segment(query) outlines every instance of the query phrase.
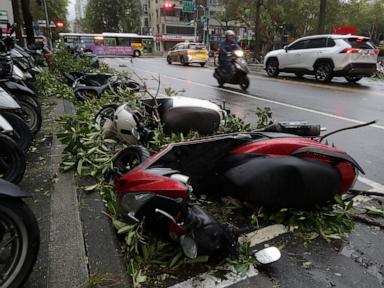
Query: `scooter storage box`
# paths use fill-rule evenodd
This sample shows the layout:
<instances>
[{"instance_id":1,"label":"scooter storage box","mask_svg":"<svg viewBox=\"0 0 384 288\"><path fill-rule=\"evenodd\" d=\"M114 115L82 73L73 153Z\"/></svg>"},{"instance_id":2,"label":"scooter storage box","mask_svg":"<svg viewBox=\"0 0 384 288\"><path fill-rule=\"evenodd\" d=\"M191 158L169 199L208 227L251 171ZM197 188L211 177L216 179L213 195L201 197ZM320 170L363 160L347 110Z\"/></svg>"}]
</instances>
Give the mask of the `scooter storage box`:
<instances>
[{"instance_id":1,"label":"scooter storage box","mask_svg":"<svg viewBox=\"0 0 384 288\"><path fill-rule=\"evenodd\" d=\"M219 128L220 124L224 117L225 112L220 107L213 103L206 100L186 97L168 97L166 98L161 98L157 99L158 105L160 106L158 110L166 133L180 133L187 134L191 131L196 131L203 135L211 134ZM150 106L154 106L154 100L149 99L143 101L146 107L147 111L151 111Z\"/></svg>"}]
</instances>

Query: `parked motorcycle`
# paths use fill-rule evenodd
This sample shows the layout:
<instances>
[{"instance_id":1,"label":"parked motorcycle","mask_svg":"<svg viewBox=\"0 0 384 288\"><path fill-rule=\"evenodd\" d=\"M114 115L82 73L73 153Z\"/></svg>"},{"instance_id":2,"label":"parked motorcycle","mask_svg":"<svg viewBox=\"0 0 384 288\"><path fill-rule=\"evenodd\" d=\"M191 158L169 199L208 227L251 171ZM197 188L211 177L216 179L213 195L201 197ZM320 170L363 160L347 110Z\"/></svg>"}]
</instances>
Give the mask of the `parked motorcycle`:
<instances>
[{"instance_id":1,"label":"parked motorcycle","mask_svg":"<svg viewBox=\"0 0 384 288\"><path fill-rule=\"evenodd\" d=\"M5 52L0 54L0 65L1 69L0 78L0 86L11 95L14 97L21 107L24 113L23 117L26 121L26 123L29 127L33 133L37 133L41 127L42 121L41 110L40 105L37 100L37 97L34 91L29 88L25 83L26 78L24 73L15 65L13 65L13 62L9 54Z\"/></svg>"},{"instance_id":2,"label":"parked motorcycle","mask_svg":"<svg viewBox=\"0 0 384 288\"><path fill-rule=\"evenodd\" d=\"M24 203L22 199L31 197L31 194L23 191L15 185L0 179L0 243L1 247L0 252L0 287L5 288L15 288L22 287L32 270L37 258L40 242L40 238L39 229L36 218L30 208Z\"/></svg>"},{"instance_id":3,"label":"parked motorcycle","mask_svg":"<svg viewBox=\"0 0 384 288\"><path fill-rule=\"evenodd\" d=\"M277 123L265 129L270 132L258 131L250 133L237 133L209 137L198 140L171 144L156 154L149 156L149 152L142 146L130 146L117 155L114 162L114 181L120 208L125 217L139 221L143 219L156 231L167 232L173 239L177 239L183 245L183 238L187 239L189 249L183 248L186 256L206 255L226 255L235 249L236 234L230 227L219 223L202 208L190 202L189 193L193 190L195 194L217 195L229 195L252 207L287 208L309 208L333 199L335 195L345 193L354 183L358 175L358 171L364 173L358 163L344 151L320 143L320 126L301 122L293 123ZM295 134L280 133L288 131Z\"/></svg>"},{"instance_id":4,"label":"parked motorcycle","mask_svg":"<svg viewBox=\"0 0 384 288\"><path fill-rule=\"evenodd\" d=\"M14 136L14 129L4 117L0 114L0 173L0 178L15 183L17 183L21 181L25 172L26 167L26 163L25 156L22 150L17 143L13 140Z\"/></svg>"},{"instance_id":5,"label":"parked motorcycle","mask_svg":"<svg viewBox=\"0 0 384 288\"><path fill-rule=\"evenodd\" d=\"M27 151L32 143L32 134L28 126L25 122L23 118L23 113L19 105L5 90L0 87L0 112L3 117L7 120L14 129L13 138L23 151Z\"/></svg>"},{"instance_id":6,"label":"parked motorcycle","mask_svg":"<svg viewBox=\"0 0 384 288\"><path fill-rule=\"evenodd\" d=\"M206 135L211 134L219 129L220 125L223 125L226 119L227 113L217 105L209 101L195 98L176 96L178 97L164 97L156 99L144 99L141 102L145 108L144 115L148 115L150 119L158 119L163 125L165 132L169 134L174 133L182 133L187 134L191 131L197 131L201 135ZM144 116L139 112L129 108L128 104L117 105L111 104L103 107L98 113L95 118L95 124L102 131L105 138L114 138L126 144L131 144L144 143L148 141L151 135L150 127L145 127L143 123Z\"/></svg>"},{"instance_id":7,"label":"parked motorcycle","mask_svg":"<svg viewBox=\"0 0 384 288\"><path fill-rule=\"evenodd\" d=\"M235 50L235 51L227 53L227 57L232 59L231 60L233 74L229 76L229 71L224 70L222 66L215 69L214 76L218 82L220 87L223 87L224 83L239 85L244 91L248 89L250 82L248 75L249 71L248 65L244 59L244 50Z\"/></svg>"},{"instance_id":8,"label":"parked motorcycle","mask_svg":"<svg viewBox=\"0 0 384 288\"><path fill-rule=\"evenodd\" d=\"M121 80L119 80L117 76L114 76L110 74L96 73L83 73L73 72L71 73L64 73L64 77L66 78L68 83L74 82L72 84L76 98L82 101L86 101L90 100L94 98L100 98L103 92L109 89L118 89L116 88L128 89L134 92L137 92L141 90L141 85L134 81L128 78Z\"/></svg>"}]
</instances>

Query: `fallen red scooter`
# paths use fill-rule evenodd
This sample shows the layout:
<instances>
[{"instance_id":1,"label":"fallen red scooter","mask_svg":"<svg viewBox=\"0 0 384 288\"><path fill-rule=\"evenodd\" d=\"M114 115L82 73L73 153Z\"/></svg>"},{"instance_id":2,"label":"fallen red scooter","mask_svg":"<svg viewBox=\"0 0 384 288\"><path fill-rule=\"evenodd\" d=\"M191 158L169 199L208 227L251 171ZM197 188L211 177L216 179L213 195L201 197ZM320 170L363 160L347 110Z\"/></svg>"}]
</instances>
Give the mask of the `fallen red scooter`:
<instances>
[{"instance_id":1,"label":"fallen red scooter","mask_svg":"<svg viewBox=\"0 0 384 288\"><path fill-rule=\"evenodd\" d=\"M236 232L229 226L218 223L207 211L189 201L189 195L192 190L196 193L229 195L254 207L290 208L309 208L332 199L335 195L345 193L354 183L358 175L358 171L364 173L358 163L344 151L321 143L326 135L320 138L320 126L303 123L288 123L284 122L273 125L262 131L215 136L193 141L171 144L151 157L146 149L141 146L130 146L119 154L115 161L115 186L118 193L118 201L123 215L136 221L144 219L149 228L163 233L167 232L173 239L179 241L186 255L193 258L199 255L227 255L235 250L237 243ZM279 132L291 132L289 134Z\"/></svg>"}]
</instances>

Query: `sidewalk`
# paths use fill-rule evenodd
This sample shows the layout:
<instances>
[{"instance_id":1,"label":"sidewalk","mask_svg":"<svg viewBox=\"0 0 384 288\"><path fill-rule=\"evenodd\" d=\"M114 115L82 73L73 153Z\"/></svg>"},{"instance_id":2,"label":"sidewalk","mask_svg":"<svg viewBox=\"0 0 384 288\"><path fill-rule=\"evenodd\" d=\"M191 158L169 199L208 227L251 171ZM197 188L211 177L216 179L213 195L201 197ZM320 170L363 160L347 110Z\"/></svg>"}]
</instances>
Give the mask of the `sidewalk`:
<instances>
[{"instance_id":1,"label":"sidewalk","mask_svg":"<svg viewBox=\"0 0 384 288\"><path fill-rule=\"evenodd\" d=\"M27 202L33 210L39 222L41 238L41 244L38 260L30 277L24 288L88 288L90 281L119 288L128 287L125 268L122 262L118 243L108 217L103 214L104 206L98 193L85 194L79 187L87 185L83 183L78 183L72 172L62 174L59 168L61 161L63 147L55 135L59 129L58 124L55 120L61 115L74 113L74 106L66 100L53 98L43 100L44 121L42 131L37 135L34 146L28 156L28 172L20 185L22 189L33 191L33 199Z\"/></svg>"}]
</instances>

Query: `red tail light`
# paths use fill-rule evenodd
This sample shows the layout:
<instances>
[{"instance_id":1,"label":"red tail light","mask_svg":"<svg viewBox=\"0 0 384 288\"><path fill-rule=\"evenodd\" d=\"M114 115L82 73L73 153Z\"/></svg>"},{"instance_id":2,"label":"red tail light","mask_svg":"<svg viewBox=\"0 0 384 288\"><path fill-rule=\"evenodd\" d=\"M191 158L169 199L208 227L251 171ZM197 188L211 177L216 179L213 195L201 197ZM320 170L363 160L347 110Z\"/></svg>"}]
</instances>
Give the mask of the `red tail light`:
<instances>
[{"instance_id":1,"label":"red tail light","mask_svg":"<svg viewBox=\"0 0 384 288\"><path fill-rule=\"evenodd\" d=\"M379 55L380 53L380 48L375 48L374 50L376 55Z\"/></svg>"},{"instance_id":2,"label":"red tail light","mask_svg":"<svg viewBox=\"0 0 384 288\"><path fill-rule=\"evenodd\" d=\"M356 53L360 53L361 51L361 49L357 48L346 48L339 53L353 54Z\"/></svg>"}]
</instances>

